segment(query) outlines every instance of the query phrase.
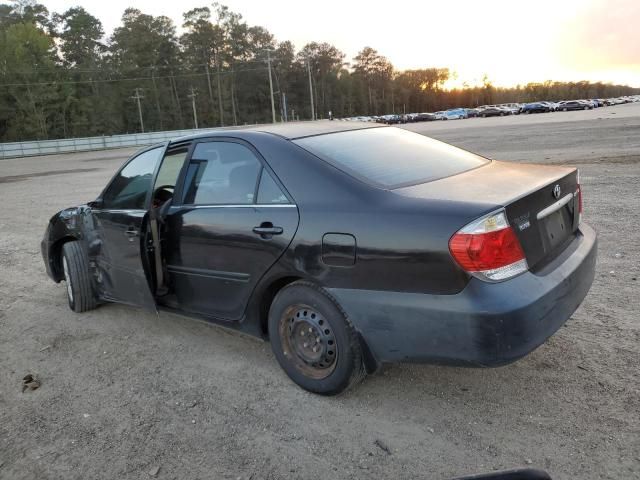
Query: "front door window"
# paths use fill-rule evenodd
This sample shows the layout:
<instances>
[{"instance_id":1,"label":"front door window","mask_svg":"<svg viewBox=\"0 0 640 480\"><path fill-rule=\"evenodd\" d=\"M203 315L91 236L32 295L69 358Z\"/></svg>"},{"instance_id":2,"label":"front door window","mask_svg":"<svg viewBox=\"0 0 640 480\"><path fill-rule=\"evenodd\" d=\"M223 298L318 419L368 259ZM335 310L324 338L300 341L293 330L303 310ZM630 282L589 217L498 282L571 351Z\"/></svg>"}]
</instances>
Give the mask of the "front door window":
<instances>
[{"instance_id":1,"label":"front door window","mask_svg":"<svg viewBox=\"0 0 640 480\"><path fill-rule=\"evenodd\" d=\"M104 209L133 210L140 210L145 208L145 201L150 190L153 174L163 148L159 147L142 153L129 162L117 175L105 191L102 197Z\"/></svg>"}]
</instances>

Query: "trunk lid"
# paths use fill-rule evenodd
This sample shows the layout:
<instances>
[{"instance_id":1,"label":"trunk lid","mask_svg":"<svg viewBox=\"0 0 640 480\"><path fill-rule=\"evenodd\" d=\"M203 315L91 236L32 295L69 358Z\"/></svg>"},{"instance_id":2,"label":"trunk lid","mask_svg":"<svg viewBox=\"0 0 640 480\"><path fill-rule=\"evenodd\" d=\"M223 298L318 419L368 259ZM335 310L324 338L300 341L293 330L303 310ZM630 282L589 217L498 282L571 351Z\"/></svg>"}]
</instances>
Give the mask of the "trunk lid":
<instances>
[{"instance_id":1,"label":"trunk lid","mask_svg":"<svg viewBox=\"0 0 640 480\"><path fill-rule=\"evenodd\" d=\"M394 192L411 197L444 201L451 201L485 205L488 209L504 207L510 224L513 228L522 246L530 269L540 268L555 257L573 238L578 228L579 218L577 169L570 167L564 167L510 163L494 161L484 166L453 176L430 182L394 190Z\"/></svg>"}]
</instances>

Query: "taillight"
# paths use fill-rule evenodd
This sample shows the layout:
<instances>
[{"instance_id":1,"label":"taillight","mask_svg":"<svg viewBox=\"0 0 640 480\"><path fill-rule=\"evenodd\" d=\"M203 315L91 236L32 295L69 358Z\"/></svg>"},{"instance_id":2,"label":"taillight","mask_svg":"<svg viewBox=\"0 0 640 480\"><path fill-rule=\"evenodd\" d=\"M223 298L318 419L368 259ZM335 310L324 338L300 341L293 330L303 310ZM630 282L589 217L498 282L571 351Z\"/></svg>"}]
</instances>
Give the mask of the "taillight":
<instances>
[{"instance_id":1,"label":"taillight","mask_svg":"<svg viewBox=\"0 0 640 480\"><path fill-rule=\"evenodd\" d=\"M527 262L519 241L514 231L509 225L504 210L500 210L479 219L467 225L450 238L449 247L452 256L465 271L482 280L494 282L505 280L528 270Z\"/></svg>"}]
</instances>

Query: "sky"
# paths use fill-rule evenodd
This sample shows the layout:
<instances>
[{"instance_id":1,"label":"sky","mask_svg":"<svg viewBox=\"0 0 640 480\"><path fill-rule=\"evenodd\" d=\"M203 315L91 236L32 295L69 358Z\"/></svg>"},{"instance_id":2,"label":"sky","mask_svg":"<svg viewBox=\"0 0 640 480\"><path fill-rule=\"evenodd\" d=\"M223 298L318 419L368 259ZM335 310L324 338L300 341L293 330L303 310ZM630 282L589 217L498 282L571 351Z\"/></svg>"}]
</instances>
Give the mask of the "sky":
<instances>
[{"instance_id":1,"label":"sky","mask_svg":"<svg viewBox=\"0 0 640 480\"><path fill-rule=\"evenodd\" d=\"M301 0L224 0L220 2L242 15L249 24L266 27L279 41L290 40L299 48L310 41L326 41L341 49L350 60L365 46L371 46L389 59L398 70L426 67L448 67L455 75L448 87L479 84L485 73L495 85L508 86L548 80L571 81L585 80L618 83L640 87L640 0L397 0L393 2L373 0L319 0L312 2ZM192 8L212 4L207 0L164 1L160 0L71 0L39 0L52 11L61 12L73 6L82 6L101 20L108 35L119 24L123 10L132 5L148 14L169 16L179 26L182 22L182 13Z\"/></svg>"}]
</instances>

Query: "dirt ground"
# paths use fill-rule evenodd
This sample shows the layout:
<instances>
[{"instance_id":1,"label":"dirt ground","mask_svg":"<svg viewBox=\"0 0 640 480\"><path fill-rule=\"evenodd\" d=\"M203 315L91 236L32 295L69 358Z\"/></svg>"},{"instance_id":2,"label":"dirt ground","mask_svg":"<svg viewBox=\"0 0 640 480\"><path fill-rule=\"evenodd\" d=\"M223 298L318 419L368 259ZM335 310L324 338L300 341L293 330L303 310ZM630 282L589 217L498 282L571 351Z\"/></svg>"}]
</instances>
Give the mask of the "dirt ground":
<instances>
[{"instance_id":1,"label":"dirt ground","mask_svg":"<svg viewBox=\"0 0 640 480\"><path fill-rule=\"evenodd\" d=\"M640 202L640 104L630 104L591 111L414 124L406 127L498 159L580 166L585 198L585 219L600 233L599 261L594 285L585 302L557 334L525 359L504 368L483 370L395 364L339 398L322 398L295 387L278 367L268 344L182 317L146 313L125 306L109 305L77 316L67 308L64 286L52 283L46 276L38 248L47 220L57 210L93 199L130 151L112 151L0 161L0 465L0 479L193 479L285 479L409 478L436 479L527 465L548 470L555 479L640 479L640 243L638 237ZM28 373L36 374L43 384L35 391L21 392L21 379Z\"/></svg>"}]
</instances>

